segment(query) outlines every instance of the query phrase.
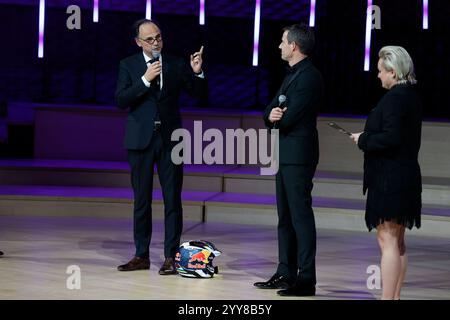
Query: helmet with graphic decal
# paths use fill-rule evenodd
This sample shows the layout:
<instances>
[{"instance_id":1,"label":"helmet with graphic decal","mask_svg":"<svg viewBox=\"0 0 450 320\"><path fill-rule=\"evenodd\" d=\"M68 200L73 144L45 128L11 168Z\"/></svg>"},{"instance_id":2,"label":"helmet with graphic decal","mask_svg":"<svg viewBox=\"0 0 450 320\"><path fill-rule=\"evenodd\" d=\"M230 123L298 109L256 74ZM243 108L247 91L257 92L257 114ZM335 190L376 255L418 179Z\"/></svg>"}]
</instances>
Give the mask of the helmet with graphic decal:
<instances>
[{"instance_id":1,"label":"helmet with graphic decal","mask_svg":"<svg viewBox=\"0 0 450 320\"><path fill-rule=\"evenodd\" d=\"M182 243L175 257L175 264L178 272L182 277L199 278L212 278L218 271L218 267L214 267L212 263L214 258L220 255L221 253L215 246L214 244L209 241L203 240L193 240Z\"/></svg>"}]
</instances>

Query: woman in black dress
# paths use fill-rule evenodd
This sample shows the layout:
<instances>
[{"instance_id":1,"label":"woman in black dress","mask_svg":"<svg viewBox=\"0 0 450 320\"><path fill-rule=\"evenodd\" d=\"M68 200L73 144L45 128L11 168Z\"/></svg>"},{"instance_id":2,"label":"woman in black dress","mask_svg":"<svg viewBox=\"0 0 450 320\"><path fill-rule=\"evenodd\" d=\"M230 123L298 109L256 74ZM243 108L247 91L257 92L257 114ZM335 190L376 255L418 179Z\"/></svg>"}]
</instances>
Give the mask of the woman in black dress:
<instances>
[{"instance_id":1,"label":"woman in black dress","mask_svg":"<svg viewBox=\"0 0 450 320\"><path fill-rule=\"evenodd\" d=\"M388 46L381 49L379 53L378 70L378 77L381 81L383 88L389 90L382 98L376 107L370 112L365 125L364 132L352 134L351 138L364 153L364 171L363 194L368 189L365 219L369 231L373 228L377 228L377 237L381 253L382 299L400 299L400 292L406 271L407 263L406 249L404 239L405 227L411 229L415 226L420 229L422 204L421 197L422 187L420 167L418 161L418 153L420 148L421 138L422 107L419 98L414 89L415 79L413 63L408 53L404 48L396 46Z\"/></svg>"}]
</instances>

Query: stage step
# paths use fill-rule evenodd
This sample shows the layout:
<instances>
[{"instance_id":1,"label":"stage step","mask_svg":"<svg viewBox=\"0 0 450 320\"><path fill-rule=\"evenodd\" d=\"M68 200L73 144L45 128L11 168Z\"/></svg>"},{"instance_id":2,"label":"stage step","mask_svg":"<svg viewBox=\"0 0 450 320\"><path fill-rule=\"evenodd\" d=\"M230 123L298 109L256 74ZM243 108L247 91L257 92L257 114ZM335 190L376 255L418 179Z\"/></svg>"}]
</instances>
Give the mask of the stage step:
<instances>
[{"instance_id":1,"label":"stage step","mask_svg":"<svg viewBox=\"0 0 450 320\"><path fill-rule=\"evenodd\" d=\"M64 216L123 217L132 217L132 191L128 188L107 188L52 186L37 186L5 185L0 187L0 215ZM277 223L276 202L276 195L220 192L184 191L182 195L184 212L184 219L193 221L220 222L253 225L269 225L275 227ZM344 199L321 197L313 197L313 205L317 228L360 231L365 231L364 215L365 201L356 199ZM418 231L421 235L450 236L450 206L427 205L422 209L422 228ZM160 189L153 191L153 211L156 218L163 218L163 203Z\"/></svg>"},{"instance_id":2,"label":"stage step","mask_svg":"<svg viewBox=\"0 0 450 320\"><path fill-rule=\"evenodd\" d=\"M227 193L220 193L207 200L205 204L206 222L215 222L234 223L254 225L264 225L277 226L276 197L273 195L255 194L233 193ZM325 197L313 197L313 207L315 215L316 226L319 228L341 230L366 231L364 218L365 206L365 200L329 198ZM418 232L423 235L433 235L450 236L450 205L446 206L424 206L422 210L422 226L420 230L413 229L413 232Z\"/></svg>"},{"instance_id":3,"label":"stage step","mask_svg":"<svg viewBox=\"0 0 450 320\"><path fill-rule=\"evenodd\" d=\"M127 162L116 162L73 160L25 160L15 159L13 160L0 160L0 181L6 185L31 185L64 186L99 187L118 187L129 188L131 187L129 166ZM184 165L184 175L183 188L187 190L215 192L223 192L223 174L236 168L238 166L218 165ZM156 190L161 188L158 176L155 167L154 186Z\"/></svg>"},{"instance_id":4,"label":"stage step","mask_svg":"<svg viewBox=\"0 0 450 320\"><path fill-rule=\"evenodd\" d=\"M131 188L106 188L54 186L33 186L11 185L2 185L0 188L0 215L21 215L44 216L68 216L119 217L132 217L133 201L133 196ZM204 221L204 202L218 193L214 192L194 191L183 191L182 194L184 217L187 220L191 220L200 222ZM161 218L164 216L163 200L161 190L155 189L153 192L153 211L154 217Z\"/></svg>"},{"instance_id":5,"label":"stage step","mask_svg":"<svg viewBox=\"0 0 450 320\"><path fill-rule=\"evenodd\" d=\"M130 188L130 170L127 162L114 162L71 160L0 160L0 181L6 185L28 185L106 187ZM275 195L275 176L261 176L259 167L216 165L185 165L183 186L184 190L201 191ZM362 173L326 171L317 171L314 180L313 197L337 198L361 200L365 199L362 193ZM422 196L424 205L450 205L450 179L437 177L423 177L423 191ZM159 178L155 172L154 184L155 189L160 189Z\"/></svg>"},{"instance_id":6,"label":"stage step","mask_svg":"<svg viewBox=\"0 0 450 320\"><path fill-rule=\"evenodd\" d=\"M313 197L322 197L342 199L366 200L362 192L362 182L363 178L362 173L325 171L316 171L314 179ZM275 176L263 176L259 175L259 168L245 167L240 167L224 173L224 192L241 193L264 194L275 195ZM423 177L423 183L422 200L424 205L433 205L450 206L450 178L428 177Z\"/></svg>"}]
</instances>

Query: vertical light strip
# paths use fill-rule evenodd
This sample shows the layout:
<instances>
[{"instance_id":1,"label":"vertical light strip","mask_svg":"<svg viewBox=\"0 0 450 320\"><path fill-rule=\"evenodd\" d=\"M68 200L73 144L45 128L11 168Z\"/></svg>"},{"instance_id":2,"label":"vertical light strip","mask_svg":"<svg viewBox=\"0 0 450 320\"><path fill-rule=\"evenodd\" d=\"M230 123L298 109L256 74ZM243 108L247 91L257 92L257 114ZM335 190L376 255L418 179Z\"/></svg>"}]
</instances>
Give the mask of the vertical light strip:
<instances>
[{"instance_id":1,"label":"vertical light strip","mask_svg":"<svg viewBox=\"0 0 450 320\"><path fill-rule=\"evenodd\" d=\"M428 0L423 0L423 29L428 29Z\"/></svg>"},{"instance_id":2,"label":"vertical light strip","mask_svg":"<svg viewBox=\"0 0 450 320\"><path fill-rule=\"evenodd\" d=\"M372 20L372 0L368 0L367 2L368 4L366 14L366 24L365 45L365 52L364 67L364 71L369 71L370 69L370 56L371 40Z\"/></svg>"},{"instance_id":3,"label":"vertical light strip","mask_svg":"<svg viewBox=\"0 0 450 320\"><path fill-rule=\"evenodd\" d=\"M152 5L151 0L147 0L146 5L146 19L151 19L152 13Z\"/></svg>"},{"instance_id":4,"label":"vertical light strip","mask_svg":"<svg viewBox=\"0 0 450 320\"><path fill-rule=\"evenodd\" d=\"M315 14L316 4L316 0L311 0L310 5L310 14L309 25L310 27L314 27L315 25Z\"/></svg>"},{"instance_id":5,"label":"vertical light strip","mask_svg":"<svg viewBox=\"0 0 450 320\"><path fill-rule=\"evenodd\" d=\"M254 27L254 31L253 52L253 66L258 66L259 43L260 23L260 18L261 0L256 0L255 10Z\"/></svg>"},{"instance_id":6,"label":"vertical light strip","mask_svg":"<svg viewBox=\"0 0 450 320\"><path fill-rule=\"evenodd\" d=\"M205 0L200 0L200 4L199 19L199 24L201 25L205 25Z\"/></svg>"},{"instance_id":7,"label":"vertical light strip","mask_svg":"<svg viewBox=\"0 0 450 320\"><path fill-rule=\"evenodd\" d=\"M45 17L45 0L40 0L39 5L39 34L38 39L39 37L38 44L38 58L43 58L44 54L44 37Z\"/></svg>"},{"instance_id":8,"label":"vertical light strip","mask_svg":"<svg viewBox=\"0 0 450 320\"><path fill-rule=\"evenodd\" d=\"M96 23L99 21L99 0L94 0L93 3L93 22Z\"/></svg>"}]
</instances>

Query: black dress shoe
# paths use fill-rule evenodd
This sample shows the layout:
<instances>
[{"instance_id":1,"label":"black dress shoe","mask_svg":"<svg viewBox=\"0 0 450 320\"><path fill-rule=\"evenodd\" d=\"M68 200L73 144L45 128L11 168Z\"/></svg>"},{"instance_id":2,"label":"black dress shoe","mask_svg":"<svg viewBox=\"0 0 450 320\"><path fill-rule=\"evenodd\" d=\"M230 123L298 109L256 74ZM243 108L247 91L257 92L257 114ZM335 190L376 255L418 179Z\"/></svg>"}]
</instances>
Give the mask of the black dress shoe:
<instances>
[{"instance_id":1,"label":"black dress shoe","mask_svg":"<svg viewBox=\"0 0 450 320\"><path fill-rule=\"evenodd\" d=\"M0 256L4 255L3 254L2 250L1 252L0 250Z\"/></svg>"},{"instance_id":2,"label":"black dress shoe","mask_svg":"<svg viewBox=\"0 0 450 320\"><path fill-rule=\"evenodd\" d=\"M150 267L150 262L149 258L143 258L137 257L135 256L134 258L127 263L123 265L118 266L118 271L129 271L144 270L148 270Z\"/></svg>"},{"instance_id":3,"label":"black dress shoe","mask_svg":"<svg viewBox=\"0 0 450 320\"><path fill-rule=\"evenodd\" d=\"M159 271L159 274L162 275L168 275L177 274L177 271L175 266L175 262L173 258L165 258L165 260Z\"/></svg>"},{"instance_id":4,"label":"black dress shoe","mask_svg":"<svg viewBox=\"0 0 450 320\"><path fill-rule=\"evenodd\" d=\"M315 296L315 286L313 285L295 285L291 287L284 290L280 290L276 293L281 296Z\"/></svg>"},{"instance_id":5,"label":"black dress shoe","mask_svg":"<svg viewBox=\"0 0 450 320\"><path fill-rule=\"evenodd\" d=\"M276 273L269 280L265 282L258 282L254 283L254 286L261 289L284 289L288 288L292 285L293 285L294 281L285 276L280 275Z\"/></svg>"}]
</instances>

